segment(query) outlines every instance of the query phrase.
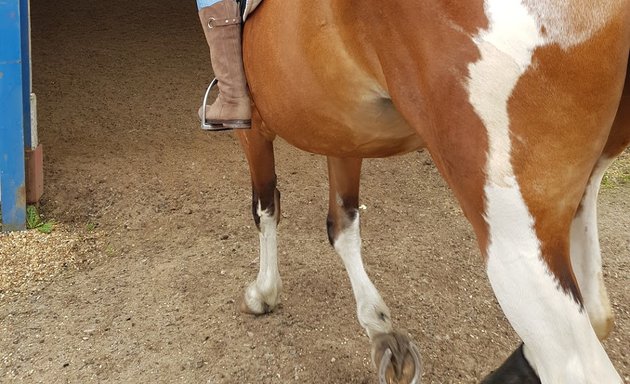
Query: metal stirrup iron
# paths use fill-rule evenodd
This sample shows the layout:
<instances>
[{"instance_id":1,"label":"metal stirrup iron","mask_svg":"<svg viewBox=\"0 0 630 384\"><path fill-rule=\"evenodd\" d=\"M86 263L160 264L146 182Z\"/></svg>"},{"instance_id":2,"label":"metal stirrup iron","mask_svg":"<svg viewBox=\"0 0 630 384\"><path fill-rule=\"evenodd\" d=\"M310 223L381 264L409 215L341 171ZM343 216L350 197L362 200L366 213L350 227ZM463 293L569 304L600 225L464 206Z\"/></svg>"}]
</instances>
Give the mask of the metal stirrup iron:
<instances>
[{"instance_id":1,"label":"metal stirrup iron","mask_svg":"<svg viewBox=\"0 0 630 384\"><path fill-rule=\"evenodd\" d=\"M206 114L207 103L209 95L213 87L215 87L218 83L218 79L214 78L208 87L205 93L203 100L201 114L202 114L201 119L201 129L207 131L219 131L230 130L231 128L226 127L222 124L212 124L207 121Z\"/></svg>"}]
</instances>

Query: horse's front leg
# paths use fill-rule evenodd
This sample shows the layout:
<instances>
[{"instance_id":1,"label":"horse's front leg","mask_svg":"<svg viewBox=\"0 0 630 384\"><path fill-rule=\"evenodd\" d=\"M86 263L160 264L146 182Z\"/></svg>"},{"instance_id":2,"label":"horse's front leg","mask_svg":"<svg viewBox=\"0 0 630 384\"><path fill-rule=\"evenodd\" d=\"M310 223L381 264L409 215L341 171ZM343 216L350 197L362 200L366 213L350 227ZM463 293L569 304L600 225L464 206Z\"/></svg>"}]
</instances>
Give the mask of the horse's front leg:
<instances>
[{"instance_id":1,"label":"horse's front leg","mask_svg":"<svg viewBox=\"0 0 630 384\"><path fill-rule=\"evenodd\" d=\"M282 284L277 265L277 228L280 218L280 194L276 187L275 165L272 139L266 138L260 131L261 121L255 113L252 121L253 125L251 130L239 130L238 135L249 164L252 182L252 213L259 232L260 247L259 266L259 272L256 279L246 288L241 306L241 310L248 313L259 314L271 312L279 303Z\"/></svg>"},{"instance_id":2,"label":"horse's front leg","mask_svg":"<svg viewBox=\"0 0 630 384\"><path fill-rule=\"evenodd\" d=\"M328 167L330 181L329 212L327 221L329 240L341 258L349 276L356 302L358 320L366 331L372 343L372 357L379 370L380 380L389 383L419 383L420 371L419 353L408 334L394 331L390 312L365 270L361 255L361 244L358 202L361 163L361 159L343 159L328 157Z\"/></svg>"}]
</instances>

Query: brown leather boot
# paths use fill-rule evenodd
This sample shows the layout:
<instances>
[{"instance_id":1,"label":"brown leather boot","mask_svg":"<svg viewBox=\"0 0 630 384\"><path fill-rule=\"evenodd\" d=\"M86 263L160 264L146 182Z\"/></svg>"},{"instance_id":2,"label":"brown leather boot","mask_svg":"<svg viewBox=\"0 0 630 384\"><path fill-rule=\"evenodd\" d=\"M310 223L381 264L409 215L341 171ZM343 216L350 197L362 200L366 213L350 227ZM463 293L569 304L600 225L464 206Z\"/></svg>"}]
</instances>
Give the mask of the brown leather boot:
<instances>
[{"instance_id":1,"label":"brown leather boot","mask_svg":"<svg viewBox=\"0 0 630 384\"><path fill-rule=\"evenodd\" d=\"M251 107L242 60L241 33L240 27L241 23L240 10L235 0L224 0L210 6L202 8L199 12L199 16L210 51L214 74L218 81L219 95L212 105L206 107L205 116L205 123L209 124L211 129L250 128L251 124Z\"/></svg>"}]
</instances>

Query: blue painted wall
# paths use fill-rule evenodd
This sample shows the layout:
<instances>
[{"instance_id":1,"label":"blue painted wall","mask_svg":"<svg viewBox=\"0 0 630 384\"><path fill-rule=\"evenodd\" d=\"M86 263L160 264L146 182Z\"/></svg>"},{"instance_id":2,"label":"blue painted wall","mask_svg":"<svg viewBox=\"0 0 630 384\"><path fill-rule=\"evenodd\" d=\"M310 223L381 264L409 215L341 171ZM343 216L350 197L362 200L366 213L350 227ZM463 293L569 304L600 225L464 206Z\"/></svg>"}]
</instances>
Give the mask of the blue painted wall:
<instances>
[{"instance_id":1,"label":"blue painted wall","mask_svg":"<svg viewBox=\"0 0 630 384\"><path fill-rule=\"evenodd\" d=\"M26 202L24 153L25 149L25 135L30 142L30 75L28 14L28 0L0 0L0 192L0 202L2 213L2 227L4 231L25 229L25 208Z\"/></svg>"}]
</instances>

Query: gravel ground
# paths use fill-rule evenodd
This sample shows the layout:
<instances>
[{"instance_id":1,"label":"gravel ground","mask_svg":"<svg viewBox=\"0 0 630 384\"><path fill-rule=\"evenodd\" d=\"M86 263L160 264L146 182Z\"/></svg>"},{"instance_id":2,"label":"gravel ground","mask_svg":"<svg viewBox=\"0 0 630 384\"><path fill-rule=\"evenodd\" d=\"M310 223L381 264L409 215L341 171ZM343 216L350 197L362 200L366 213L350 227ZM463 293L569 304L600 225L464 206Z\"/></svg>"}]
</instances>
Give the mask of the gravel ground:
<instances>
[{"instance_id":1,"label":"gravel ground","mask_svg":"<svg viewBox=\"0 0 630 384\"><path fill-rule=\"evenodd\" d=\"M0 233L0 288L0 299L6 294L22 292L37 283L52 281L60 272L72 269L79 269L93 264L105 256L104 247L99 240L100 232L96 231L78 230L72 226L65 224L56 224L52 233L48 234L33 230L18 232Z\"/></svg>"}]
</instances>

